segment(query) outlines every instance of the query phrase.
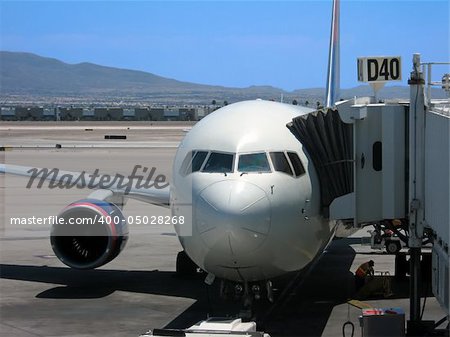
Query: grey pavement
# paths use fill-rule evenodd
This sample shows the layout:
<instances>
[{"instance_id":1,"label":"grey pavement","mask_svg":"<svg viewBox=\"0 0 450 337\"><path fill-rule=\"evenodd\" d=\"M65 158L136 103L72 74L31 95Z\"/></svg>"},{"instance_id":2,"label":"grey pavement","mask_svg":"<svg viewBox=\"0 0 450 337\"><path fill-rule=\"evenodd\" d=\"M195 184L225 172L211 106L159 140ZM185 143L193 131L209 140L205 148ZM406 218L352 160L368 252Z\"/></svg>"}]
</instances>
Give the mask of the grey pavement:
<instances>
[{"instance_id":1,"label":"grey pavement","mask_svg":"<svg viewBox=\"0 0 450 337\"><path fill-rule=\"evenodd\" d=\"M26 178L0 175L0 336L136 336L150 328L184 328L207 316L227 313L228 307L217 299L217 285L208 290L201 277L193 279L180 279L175 276L175 256L181 248L173 228L168 225L150 225L130 226L130 239L123 252L112 262L96 270L82 271L68 269L54 256L49 243L49 226L12 226L9 218L15 216L45 216L57 214L64 206L89 194L87 190L74 190L26 189ZM333 241L304 281L290 297L286 304L269 317L263 327L273 336L340 336L343 323L349 319L356 325L356 335L360 334L358 319L361 311L346 304L347 299L353 296L353 273L359 264L370 259L375 260L377 271L388 271L394 276L394 257L361 245L361 238L369 236L366 230L362 230L347 238ZM155 146L156 142L180 142L186 129L182 126L177 128L128 131L132 140L144 144L146 148L108 148L100 147L89 149L14 149L0 153L0 161L9 164L57 168L74 171L99 169L106 173L129 173L133 166L139 164L154 167L171 179L171 167L176 148ZM105 132L117 132L119 129L102 129L97 132L84 131L84 127L76 130L10 130L5 143L13 139L18 145L38 139L51 142L77 141L77 137L84 137L83 141L99 145ZM394 298L372 298L366 302L377 307L401 307L408 313L409 305L408 284L404 281L394 283ZM170 210L131 200L124 208L125 215L170 215ZM423 319L438 320L445 315L429 292ZM228 314L236 314L233 306Z\"/></svg>"}]
</instances>

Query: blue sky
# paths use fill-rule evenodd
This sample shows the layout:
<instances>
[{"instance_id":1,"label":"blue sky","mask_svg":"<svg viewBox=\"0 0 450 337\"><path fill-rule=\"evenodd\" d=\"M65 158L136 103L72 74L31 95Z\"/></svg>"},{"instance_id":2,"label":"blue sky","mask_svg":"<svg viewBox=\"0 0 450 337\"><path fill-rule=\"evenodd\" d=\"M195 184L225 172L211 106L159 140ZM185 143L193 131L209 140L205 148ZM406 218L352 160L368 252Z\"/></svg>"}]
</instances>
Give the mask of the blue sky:
<instances>
[{"instance_id":1,"label":"blue sky","mask_svg":"<svg viewBox=\"0 0 450 337\"><path fill-rule=\"evenodd\" d=\"M323 87L325 82L331 10L331 1L182 1L8 1L0 0L0 50L25 51L56 58L69 63L90 62L110 66L148 71L163 76L191 82L238 87L253 85L270 85L287 90L312 87ZM450 61L449 1L341 1L341 86L345 88L358 85L356 78L356 60L357 56L401 55L403 59L403 79L405 84L411 65L412 52L420 52L424 61Z\"/></svg>"}]
</instances>

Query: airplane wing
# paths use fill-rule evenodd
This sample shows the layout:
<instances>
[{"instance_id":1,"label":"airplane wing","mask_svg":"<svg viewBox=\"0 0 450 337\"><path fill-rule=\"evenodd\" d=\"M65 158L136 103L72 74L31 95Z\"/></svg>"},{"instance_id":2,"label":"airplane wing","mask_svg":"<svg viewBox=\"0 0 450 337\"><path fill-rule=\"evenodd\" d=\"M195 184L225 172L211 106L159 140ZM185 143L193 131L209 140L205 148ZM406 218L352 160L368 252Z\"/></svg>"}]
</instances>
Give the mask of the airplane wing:
<instances>
[{"instance_id":1,"label":"airplane wing","mask_svg":"<svg viewBox=\"0 0 450 337\"><path fill-rule=\"evenodd\" d=\"M154 181L144 181L137 179L133 179L120 175L110 176L112 175L89 174L85 172L79 172L65 171L57 169L51 169L12 165L0 164L0 173L11 174L30 178L26 186L31 188L35 186L39 187L43 185L44 181L48 181L49 186L60 186L66 188L76 187L77 188L85 188L97 190L106 190L110 192L108 196L119 196L165 207L169 207L170 193L169 183L162 184Z\"/></svg>"}]
</instances>

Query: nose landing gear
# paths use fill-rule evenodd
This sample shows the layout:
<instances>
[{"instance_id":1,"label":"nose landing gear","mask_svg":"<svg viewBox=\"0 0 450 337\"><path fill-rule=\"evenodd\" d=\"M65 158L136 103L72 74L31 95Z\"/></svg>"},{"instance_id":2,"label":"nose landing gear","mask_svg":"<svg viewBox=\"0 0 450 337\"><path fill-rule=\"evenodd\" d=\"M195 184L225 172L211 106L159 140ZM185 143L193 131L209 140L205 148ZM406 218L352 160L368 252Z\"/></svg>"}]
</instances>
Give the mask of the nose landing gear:
<instances>
[{"instance_id":1,"label":"nose landing gear","mask_svg":"<svg viewBox=\"0 0 450 337\"><path fill-rule=\"evenodd\" d=\"M221 280L220 289L220 295L222 300L240 302L240 306L239 317L246 319L251 319L253 314L253 309L256 304L269 303L273 303L274 300L273 285L271 281L251 282L240 283Z\"/></svg>"}]
</instances>

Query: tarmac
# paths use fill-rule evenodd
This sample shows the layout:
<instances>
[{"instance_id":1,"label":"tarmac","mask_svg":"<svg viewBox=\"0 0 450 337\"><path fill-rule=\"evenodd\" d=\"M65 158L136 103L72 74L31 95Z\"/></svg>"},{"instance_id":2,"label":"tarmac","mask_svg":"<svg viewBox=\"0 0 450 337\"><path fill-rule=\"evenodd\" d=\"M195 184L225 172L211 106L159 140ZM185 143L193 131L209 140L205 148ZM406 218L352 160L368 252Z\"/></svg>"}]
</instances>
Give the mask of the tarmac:
<instances>
[{"instance_id":1,"label":"tarmac","mask_svg":"<svg viewBox=\"0 0 450 337\"><path fill-rule=\"evenodd\" d=\"M180 279L175 276L175 259L181 248L173 228L168 225L130 225L130 236L127 246L115 260L96 270L82 271L69 269L55 257L49 242L50 225L11 225L11 217L54 216L65 206L88 195L89 191L76 189L64 190L31 187L26 189L28 178L0 175L0 336L137 336L151 328L187 328L205 317L236 313L216 299L216 288L207 286L201 277L190 279ZM28 123L25 129L22 124L10 123L1 125L2 143L6 151L0 152L1 163L89 172L98 168L103 173L130 173L134 164L154 167L170 181L176 147L192 124L181 125L137 123L129 124L81 124L45 127L46 123ZM409 316L408 280L395 280L394 256L361 244L369 234L363 229L347 238L334 240L284 304L270 315L259 328L274 336L341 336L343 323L350 320L355 326L355 335L361 334L358 319L362 311L347 304L347 300L354 296L353 273L361 263L373 259L376 271L390 272L394 294L392 298L374 297L363 301L377 308L396 307L404 308L407 320ZM170 209L150 205L130 200L123 210L127 216L159 216L170 215ZM426 302L423 319L437 321L446 315L425 285L422 302ZM127 140L104 140L106 134L127 134ZM60 149L53 144L62 144Z\"/></svg>"}]
</instances>

